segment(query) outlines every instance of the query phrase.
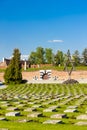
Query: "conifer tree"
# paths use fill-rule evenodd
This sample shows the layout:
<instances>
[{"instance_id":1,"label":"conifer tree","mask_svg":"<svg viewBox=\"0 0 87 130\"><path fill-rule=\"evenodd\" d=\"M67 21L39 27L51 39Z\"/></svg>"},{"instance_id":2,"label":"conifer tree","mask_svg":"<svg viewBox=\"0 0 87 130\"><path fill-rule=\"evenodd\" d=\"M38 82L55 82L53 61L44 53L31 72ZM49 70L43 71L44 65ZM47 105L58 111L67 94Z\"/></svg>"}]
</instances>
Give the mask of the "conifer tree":
<instances>
[{"instance_id":1,"label":"conifer tree","mask_svg":"<svg viewBox=\"0 0 87 130\"><path fill-rule=\"evenodd\" d=\"M20 60L20 54L21 56L19 49L14 49L13 56L8 67L5 72L4 76L5 82L5 83L9 84L7 83L14 83L15 84L23 82L22 81L21 67Z\"/></svg>"}]
</instances>

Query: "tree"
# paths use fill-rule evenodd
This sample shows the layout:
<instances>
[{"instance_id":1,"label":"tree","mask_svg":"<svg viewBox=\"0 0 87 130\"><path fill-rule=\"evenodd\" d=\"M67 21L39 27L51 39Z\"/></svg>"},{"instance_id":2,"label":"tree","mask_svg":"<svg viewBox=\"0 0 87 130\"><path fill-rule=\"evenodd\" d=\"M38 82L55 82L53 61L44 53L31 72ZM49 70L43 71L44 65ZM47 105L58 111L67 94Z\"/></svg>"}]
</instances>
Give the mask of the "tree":
<instances>
[{"instance_id":1,"label":"tree","mask_svg":"<svg viewBox=\"0 0 87 130\"><path fill-rule=\"evenodd\" d=\"M58 65L63 65L64 59L64 55L62 51L58 50L57 53L54 58L55 60L55 64Z\"/></svg>"},{"instance_id":2,"label":"tree","mask_svg":"<svg viewBox=\"0 0 87 130\"><path fill-rule=\"evenodd\" d=\"M67 71L69 77L68 78L70 81L72 72L74 69L74 63L71 57L70 50L69 51L68 49L67 54L65 54L64 63L64 70Z\"/></svg>"},{"instance_id":3,"label":"tree","mask_svg":"<svg viewBox=\"0 0 87 130\"><path fill-rule=\"evenodd\" d=\"M73 59L76 66L78 66L80 63L80 59L79 52L80 51L76 50L73 55Z\"/></svg>"},{"instance_id":4,"label":"tree","mask_svg":"<svg viewBox=\"0 0 87 130\"><path fill-rule=\"evenodd\" d=\"M40 47L37 47L39 48L36 48L36 52L37 60L37 64L44 64L45 62L44 54L45 54L44 48Z\"/></svg>"},{"instance_id":5,"label":"tree","mask_svg":"<svg viewBox=\"0 0 87 130\"><path fill-rule=\"evenodd\" d=\"M87 48L85 48L82 53L83 57L83 61L84 65L87 65Z\"/></svg>"},{"instance_id":6,"label":"tree","mask_svg":"<svg viewBox=\"0 0 87 130\"><path fill-rule=\"evenodd\" d=\"M37 56L36 52L31 52L29 59L31 65L32 64L37 64Z\"/></svg>"},{"instance_id":7,"label":"tree","mask_svg":"<svg viewBox=\"0 0 87 130\"><path fill-rule=\"evenodd\" d=\"M50 48L46 48L45 51L45 57L46 63L51 64L53 61L53 56L52 49Z\"/></svg>"},{"instance_id":8,"label":"tree","mask_svg":"<svg viewBox=\"0 0 87 130\"><path fill-rule=\"evenodd\" d=\"M20 58L20 54L21 56L19 49L14 49L13 56L8 67L5 72L4 76L5 82L6 84L13 83L15 84L23 82L22 81L22 76L21 69Z\"/></svg>"},{"instance_id":9,"label":"tree","mask_svg":"<svg viewBox=\"0 0 87 130\"><path fill-rule=\"evenodd\" d=\"M67 52L67 57L70 62L71 59L71 54L69 48Z\"/></svg>"},{"instance_id":10,"label":"tree","mask_svg":"<svg viewBox=\"0 0 87 130\"><path fill-rule=\"evenodd\" d=\"M69 48L66 55L65 53L65 55L64 58L65 56L64 61L65 66L73 66L72 65L71 58L71 54ZM67 67L65 67L65 68L66 68Z\"/></svg>"}]
</instances>

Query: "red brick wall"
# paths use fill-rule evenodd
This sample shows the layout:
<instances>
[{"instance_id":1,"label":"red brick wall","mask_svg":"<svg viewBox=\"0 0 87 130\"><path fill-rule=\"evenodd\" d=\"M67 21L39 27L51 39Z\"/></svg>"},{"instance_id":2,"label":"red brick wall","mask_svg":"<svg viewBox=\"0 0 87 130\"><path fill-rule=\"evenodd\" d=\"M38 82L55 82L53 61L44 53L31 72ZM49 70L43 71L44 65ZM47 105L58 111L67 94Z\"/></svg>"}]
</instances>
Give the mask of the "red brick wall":
<instances>
[{"instance_id":1,"label":"red brick wall","mask_svg":"<svg viewBox=\"0 0 87 130\"><path fill-rule=\"evenodd\" d=\"M68 79L68 73L63 71L58 71L52 70L51 78L52 77L57 76L58 78L58 79L62 80L65 79L63 80ZM71 78L76 79L87 78L87 71L73 71L71 77ZM36 72L24 72L22 73L23 77L23 79L32 80L35 75L39 78L40 76L40 72L38 71L34 71Z\"/></svg>"},{"instance_id":2,"label":"red brick wall","mask_svg":"<svg viewBox=\"0 0 87 130\"><path fill-rule=\"evenodd\" d=\"M57 76L58 78L58 79L62 80L62 79L66 80L64 79L68 79L68 73L63 71L58 71L52 70L51 78L52 77ZM36 72L22 72L23 79L32 80L33 78L33 77L37 76L39 79L40 75L40 72L38 71L34 71ZM79 79L86 78L87 80L87 71L73 71L72 74L71 78L75 79ZM4 73L0 73L0 80L4 81L2 80L4 80L3 75L4 77Z\"/></svg>"},{"instance_id":3,"label":"red brick wall","mask_svg":"<svg viewBox=\"0 0 87 130\"><path fill-rule=\"evenodd\" d=\"M41 64L39 65L31 65L31 68L35 68L44 67L52 66L52 64Z\"/></svg>"}]
</instances>

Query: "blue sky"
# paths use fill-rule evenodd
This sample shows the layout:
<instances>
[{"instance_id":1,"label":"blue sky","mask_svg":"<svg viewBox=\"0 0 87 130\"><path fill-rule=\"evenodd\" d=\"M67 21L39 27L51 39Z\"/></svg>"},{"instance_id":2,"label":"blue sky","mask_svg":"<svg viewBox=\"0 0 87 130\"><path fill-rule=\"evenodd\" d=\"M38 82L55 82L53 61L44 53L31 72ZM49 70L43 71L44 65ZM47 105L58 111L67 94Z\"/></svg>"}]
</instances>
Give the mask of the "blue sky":
<instances>
[{"instance_id":1,"label":"blue sky","mask_svg":"<svg viewBox=\"0 0 87 130\"><path fill-rule=\"evenodd\" d=\"M61 50L66 53L69 48L72 54L75 50L79 50L79 52L82 52L84 48L87 48L87 0L0 0L0 59L1 61L3 57L7 57L7 58L11 56L14 48L19 48L22 55L23 54L30 54L31 51L35 51L38 46L40 46L46 48L53 48L54 51L59 50Z\"/></svg>"}]
</instances>

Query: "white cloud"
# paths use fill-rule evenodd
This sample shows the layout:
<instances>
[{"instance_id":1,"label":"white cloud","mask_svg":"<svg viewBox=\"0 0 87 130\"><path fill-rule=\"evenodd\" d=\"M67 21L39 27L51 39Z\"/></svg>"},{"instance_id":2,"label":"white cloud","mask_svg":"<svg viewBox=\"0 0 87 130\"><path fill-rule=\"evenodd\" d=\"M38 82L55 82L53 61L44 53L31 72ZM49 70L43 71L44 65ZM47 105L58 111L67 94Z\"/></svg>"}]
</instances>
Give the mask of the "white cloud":
<instances>
[{"instance_id":1,"label":"white cloud","mask_svg":"<svg viewBox=\"0 0 87 130\"><path fill-rule=\"evenodd\" d=\"M48 42L58 43L65 42L63 40L48 40Z\"/></svg>"}]
</instances>

